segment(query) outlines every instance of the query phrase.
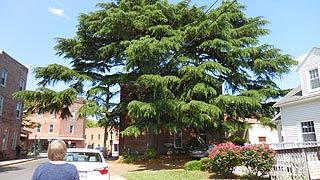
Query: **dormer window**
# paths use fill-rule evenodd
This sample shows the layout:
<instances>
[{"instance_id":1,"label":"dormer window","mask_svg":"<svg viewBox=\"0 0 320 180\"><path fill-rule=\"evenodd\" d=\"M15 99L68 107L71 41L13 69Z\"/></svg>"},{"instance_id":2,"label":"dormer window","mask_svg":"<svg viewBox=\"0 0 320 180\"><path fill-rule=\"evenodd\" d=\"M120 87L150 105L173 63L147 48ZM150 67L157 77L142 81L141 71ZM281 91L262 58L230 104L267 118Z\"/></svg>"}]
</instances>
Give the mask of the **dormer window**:
<instances>
[{"instance_id":1,"label":"dormer window","mask_svg":"<svg viewBox=\"0 0 320 180\"><path fill-rule=\"evenodd\" d=\"M309 70L310 80L310 85L311 89L315 89L320 87L320 83L319 74L318 68L314 69L310 71Z\"/></svg>"}]
</instances>

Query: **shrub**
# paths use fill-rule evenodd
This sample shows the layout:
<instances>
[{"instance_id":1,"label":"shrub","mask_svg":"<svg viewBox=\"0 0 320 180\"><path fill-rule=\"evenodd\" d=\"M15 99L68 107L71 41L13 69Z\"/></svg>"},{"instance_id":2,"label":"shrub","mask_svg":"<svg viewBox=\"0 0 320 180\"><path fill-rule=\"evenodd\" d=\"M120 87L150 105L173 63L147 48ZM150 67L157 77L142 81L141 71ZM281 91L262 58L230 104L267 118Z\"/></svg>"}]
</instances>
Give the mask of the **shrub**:
<instances>
[{"instance_id":1,"label":"shrub","mask_svg":"<svg viewBox=\"0 0 320 180\"><path fill-rule=\"evenodd\" d=\"M0 151L0 160L6 160L7 159L7 155L6 152L4 152Z\"/></svg>"},{"instance_id":2,"label":"shrub","mask_svg":"<svg viewBox=\"0 0 320 180\"><path fill-rule=\"evenodd\" d=\"M128 158L129 156L129 154L127 153L123 153L122 155L124 159Z\"/></svg>"},{"instance_id":3,"label":"shrub","mask_svg":"<svg viewBox=\"0 0 320 180\"><path fill-rule=\"evenodd\" d=\"M122 164L124 161L124 156L119 156L118 159Z\"/></svg>"},{"instance_id":4,"label":"shrub","mask_svg":"<svg viewBox=\"0 0 320 180\"><path fill-rule=\"evenodd\" d=\"M184 164L184 169L188 171L194 171L199 170L203 171L204 169L201 162L197 160L192 160L194 161L189 161Z\"/></svg>"},{"instance_id":5,"label":"shrub","mask_svg":"<svg viewBox=\"0 0 320 180\"><path fill-rule=\"evenodd\" d=\"M242 165L246 166L249 171L249 175L253 175L258 176L259 172L261 173L270 171L273 166L275 163L275 151L272 149L267 145L259 144L255 144L257 145L247 145L241 148L241 153L240 151L241 157Z\"/></svg>"},{"instance_id":6,"label":"shrub","mask_svg":"<svg viewBox=\"0 0 320 180\"><path fill-rule=\"evenodd\" d=\"M156 156L156 150L152 149L147 149L144 153L144 158L147 159L154 159Z\"/></svg>"},{"instance_id":7,"label":"shrub","mask_svg":"<svg viewBox=\"0 0 320 180\"><path fill-rule=\"evenodd\" d=\"M237 145L242 145L240 146L244 145L245 141L244 139L237 136L231 135L233 136L229 136L229 137L225 139L225 142L229 142L234 144Z\"/></svg>"},{"instance_id":8,"label":"shrub","mask_svg":"<svg viewBox=\"0 0 320 180\"><path fill-rule=\"evenodd\" d=\"M204 170L211 172L213 171L211 164L211 159L207 157L204 157L200 159L200 161Z\"/></svg>"},{"instance_id":9,"label":"shrub","mask_svg":"<svg viewBox=\"0 0 320 180\"><path fill-rule=\"evenodd\" d=\"M129 155L128 157L123 159L123 163L131 163L135 162L140 161L142 160L142 156L135 156Z\"/></svg>"},{"instance_id":10,"label":"shrub","mask_svg":"<svg viewBox=\"0 0 320 180\"><path fill-rule=\"evenodd\" d=\"M234 169L236 166L240 165L241 161L240 160L240 147L235 145L231 143L221 143L223 144L216 145L209 153L210 162L212 170L220 174L231 174Z\"/></svg>"}]
</instances>

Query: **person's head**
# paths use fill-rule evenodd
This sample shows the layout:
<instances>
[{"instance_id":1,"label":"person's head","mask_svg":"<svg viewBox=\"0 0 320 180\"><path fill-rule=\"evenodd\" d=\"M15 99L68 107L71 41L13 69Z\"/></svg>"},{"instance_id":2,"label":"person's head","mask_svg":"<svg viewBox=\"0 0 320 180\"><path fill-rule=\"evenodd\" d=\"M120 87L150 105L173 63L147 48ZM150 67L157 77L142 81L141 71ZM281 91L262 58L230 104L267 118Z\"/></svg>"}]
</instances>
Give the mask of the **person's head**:
<instances>
[{"instance_id":1,"label":"person's head","mask_svg":"<svg viewBox=\"0 0 320 180\"><path fill-rule=\"evenodd\" d=\"M65 142L61 140L53 140L50 144L48 148L48 159L52 161L63 161L65 156L67 152L67 148Z\"/></svg>"}]
</instances>

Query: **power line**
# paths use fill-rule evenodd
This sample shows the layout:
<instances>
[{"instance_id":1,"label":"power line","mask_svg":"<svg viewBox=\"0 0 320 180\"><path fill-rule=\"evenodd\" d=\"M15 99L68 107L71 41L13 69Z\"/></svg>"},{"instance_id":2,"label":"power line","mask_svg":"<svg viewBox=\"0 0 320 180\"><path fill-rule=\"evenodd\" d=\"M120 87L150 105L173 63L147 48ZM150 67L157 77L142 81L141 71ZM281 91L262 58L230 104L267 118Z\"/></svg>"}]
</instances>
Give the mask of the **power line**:
<instances>
[{"instance_id":1,"label":"power line","mask_svg":"<svg viewBox=\"0 0 320 180\"><path fill-rule=\"evenodd\" d=\"M210 25L214 23L217 19L229 9L237 0L233 0L219 15L210 23ZM216 4L218 0L216 0L205 13L205 14ZM179 52L175 54L172 58L176 57L180 52L181 54L181 49ZM190 44L196 39L195 37L189 42L187 43Z\"/></svg>"},{"instance_id":2,"label":"power line","mask_svg":"<svg viewBox=\"0 0 320 180\"><path fill-rule=\"evenodd\" d=\"M210 10L219 0L217 0L206 10L205 14L207 14Z\"/></svg>"},{"instance_id":3,"label":"power line","mask_svg":"<svg viewBox=\"0 0 320 180\"><path fill-rule=\"evenodd\" d=\"M219 15L215 18L211 24L216 21L219 17L227 11L237 0L235 0L229 4Z\"/></svg>"}]
</instances>

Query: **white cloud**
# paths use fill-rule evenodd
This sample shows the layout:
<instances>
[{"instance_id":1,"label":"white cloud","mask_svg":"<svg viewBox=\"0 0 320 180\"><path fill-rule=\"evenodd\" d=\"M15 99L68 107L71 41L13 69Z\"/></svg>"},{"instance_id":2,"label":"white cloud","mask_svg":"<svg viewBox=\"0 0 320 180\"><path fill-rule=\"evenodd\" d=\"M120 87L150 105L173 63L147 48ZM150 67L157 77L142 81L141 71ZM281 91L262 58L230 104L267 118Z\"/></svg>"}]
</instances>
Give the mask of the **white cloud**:
<instances>
[{"instance_id":1,"label":"white cloud","mask_svg":"<svg viewBox=\"0 0 320 180\"><path fill-rule=\"evenodd\" d=\"M50 13L54 14L55 15L62 16L63 18L64 14L64 11L65 10L52 7L49 7L48 9Z\"/></svg>"}]
</instances>

